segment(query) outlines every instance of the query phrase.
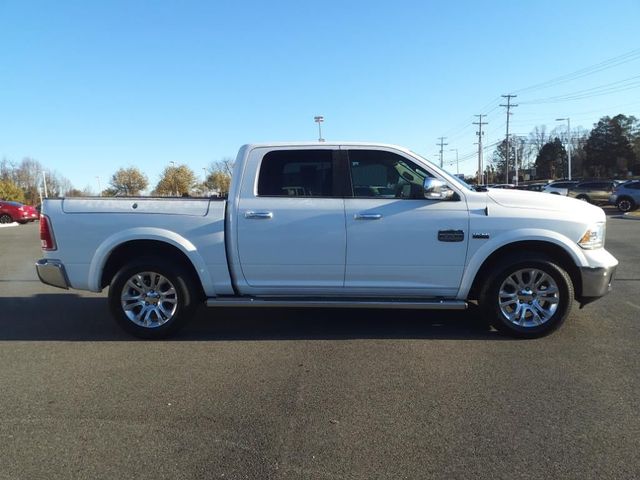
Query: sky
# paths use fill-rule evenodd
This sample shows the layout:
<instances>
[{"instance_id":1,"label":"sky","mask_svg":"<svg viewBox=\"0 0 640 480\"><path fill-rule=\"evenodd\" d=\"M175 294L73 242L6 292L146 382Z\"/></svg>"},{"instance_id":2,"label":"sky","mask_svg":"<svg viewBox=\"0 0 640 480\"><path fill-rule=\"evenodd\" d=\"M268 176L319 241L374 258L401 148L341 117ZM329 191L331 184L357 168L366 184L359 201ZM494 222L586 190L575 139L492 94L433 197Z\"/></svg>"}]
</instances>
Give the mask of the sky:
<instances>
[{"instance_id":1,"label":"sky","mask_svg":"<svg viewBox=\"0 0 640 480\"><path fill-rule=\"evenodd\" d=\"M448 170L456 172L454 149L458 149L459 171L473 176L477 166L474 114L488 114L484 145L504 139L506 115L499 95L516 93L510 131L525 135L537 125L558 126L557 117L570 117L572 126L590 129L601 115L640 115L640 1L542 0L534 2L494 1L269 1L61 1L0 0L0 156L16 162L28 156L71 180L76 188L105 188L111 175L120 167L136 166L147 174L152 188L169 162L188 165L201 178L211 162L234 156L243 143L317 140L318 132L313 116L324 115L323 136L330 141L369 141L403 145L438 163L438 137L447 136L444 157ZM579 71L585 72L535 88L528 88Z\"/></svg>"}]
</instances>

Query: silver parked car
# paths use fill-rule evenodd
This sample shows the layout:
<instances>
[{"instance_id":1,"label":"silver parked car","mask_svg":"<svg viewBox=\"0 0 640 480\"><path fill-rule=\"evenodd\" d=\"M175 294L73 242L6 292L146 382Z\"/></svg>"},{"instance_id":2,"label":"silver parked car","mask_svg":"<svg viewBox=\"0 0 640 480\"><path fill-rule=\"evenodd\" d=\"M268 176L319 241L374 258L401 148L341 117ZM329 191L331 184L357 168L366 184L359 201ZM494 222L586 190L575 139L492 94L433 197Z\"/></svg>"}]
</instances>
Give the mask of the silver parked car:
<instances>
[{"instance_id":1,"label":"silver parked car","mask_svg":"<svg viewBox=\"0 0 640 480\"><path fill-rule=\"evenodd\" d=\"M640 204L640 180L632 180L617 186L609 198L609 203L617 206L618 209L622 212L628 212L637 209Z\"/></svg>"},{"instance_id":2,"label":"silver parked car","mask_svg":"<svg viewBox=\"0 0 640 480\"><path fill-rule=\"evenodd\" d=\"M577 181L569 181L564 180L552 182L543 187L541 191L547 193L562 195L566 196L568 192L569 188L577 184Z\"/></svg>"}]
</instances>

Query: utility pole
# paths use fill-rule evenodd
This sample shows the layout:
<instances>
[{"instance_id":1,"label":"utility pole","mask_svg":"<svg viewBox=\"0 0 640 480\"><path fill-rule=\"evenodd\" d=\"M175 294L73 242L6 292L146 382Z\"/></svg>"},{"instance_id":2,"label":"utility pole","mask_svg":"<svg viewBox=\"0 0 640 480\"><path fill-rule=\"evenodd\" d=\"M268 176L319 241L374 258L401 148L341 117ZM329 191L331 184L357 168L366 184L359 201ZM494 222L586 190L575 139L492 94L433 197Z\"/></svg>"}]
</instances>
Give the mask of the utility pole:
<instances>
[{"instance_id":1,"label":"utility pole","mask_svg":"<svg viewBox=\"0 0 640 480\"><path fill-rule=\"evenodd\" d=\"M483 161L482 155L483 153L482 140L484 133L482 130L483 125L487 125L489 122L483 122L482 118L487 115L480 114L475 116L479 118L479 122L473 122L474 125L478 125L478 130L476 133L479 139L478 142L478 177L477 179L478 185L484 184Z\"/></svg>"},{"instance_id":2,"label":"utility pole","mask_svg":"<svg viewBox=\"0 0 640 480\"><path fill-rule=\"evenodd\" d=\"M98 186L99 195L101 198L102 194L102 190L101 187L100 178L99 176L94 177L96 178Z\"/></svg>"},{"instance_id":3,"label":"utility pole","mask_svg":"<svg viewBox=\"0 0 640 480\"><path fill-rule=\"evenodd\" d=\"M511 104L511 99L517 97L517 95L509 94L500 96L507 99L507 104L500 104L501 107L506 107L506 113L507 117L506 124L506 157L505 161L506 165L505 179L507 184L509 183L509 159L510 155L509 134L509 129L510 109L519 105L515 104Z\"/></svg>"},{"instance_id":4,"label":"utility pole","mask_svg":"<svg viewBox=\"0 0 640 480\"><path fill-rule=\"evenodd\" d=\"M440 141L439 144L435 144L440 146L440 154L439 152L440 158L440 168L443 168L443 147L447 145L448 145L448 143L444 143L444 139L448 138L446 137L438 137Z\"/></svg>"}]
</instances>

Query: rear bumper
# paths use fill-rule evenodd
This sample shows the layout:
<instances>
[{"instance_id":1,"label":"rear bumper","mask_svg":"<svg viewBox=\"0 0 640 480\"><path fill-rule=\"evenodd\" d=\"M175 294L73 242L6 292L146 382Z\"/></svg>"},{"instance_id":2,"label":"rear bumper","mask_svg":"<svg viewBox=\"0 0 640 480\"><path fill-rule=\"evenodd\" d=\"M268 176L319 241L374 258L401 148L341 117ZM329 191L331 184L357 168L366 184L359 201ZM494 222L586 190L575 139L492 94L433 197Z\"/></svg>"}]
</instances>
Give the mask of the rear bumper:
<instances>
[{"instance_id":1,"label":"rear bumper","mask_svg":"<svg viewBox=\"0 0 640 480\"><path fill-rule=\"evenodd\" d=\"M41 282L53 286L60 288L67 289L70 287L64 266L59 260L41 259L36 262L36 271Z\"/></svg>"}]
</instances>

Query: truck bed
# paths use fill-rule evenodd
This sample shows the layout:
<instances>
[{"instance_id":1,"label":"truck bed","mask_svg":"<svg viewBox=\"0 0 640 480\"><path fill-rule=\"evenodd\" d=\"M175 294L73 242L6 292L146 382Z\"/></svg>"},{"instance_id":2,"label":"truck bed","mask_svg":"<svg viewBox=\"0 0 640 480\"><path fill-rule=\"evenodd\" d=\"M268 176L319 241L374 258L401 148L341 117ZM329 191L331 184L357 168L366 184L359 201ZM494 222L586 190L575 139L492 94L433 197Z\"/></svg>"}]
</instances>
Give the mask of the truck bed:
<instances>
[{"instance_id":1,"label":"truck bed","mask_svg":"<svg viewBox=\"0 0 640 480\"><path fill-rule=\"evenodd\" d=\"M225 199L131 197L121 198L90 198L47 199L43 213L53 218L53 226L58 250L48 253L47 258L64 258L66 267L72 288L100 291L103 287L100 283L102 269L112 250L123 242L158 239L176 246L190 259L195 267L207 296L233 294L226 257L224 228L226 204ZM63 215L65 221L59 221Z\"/></svg>"}]
</instances>

